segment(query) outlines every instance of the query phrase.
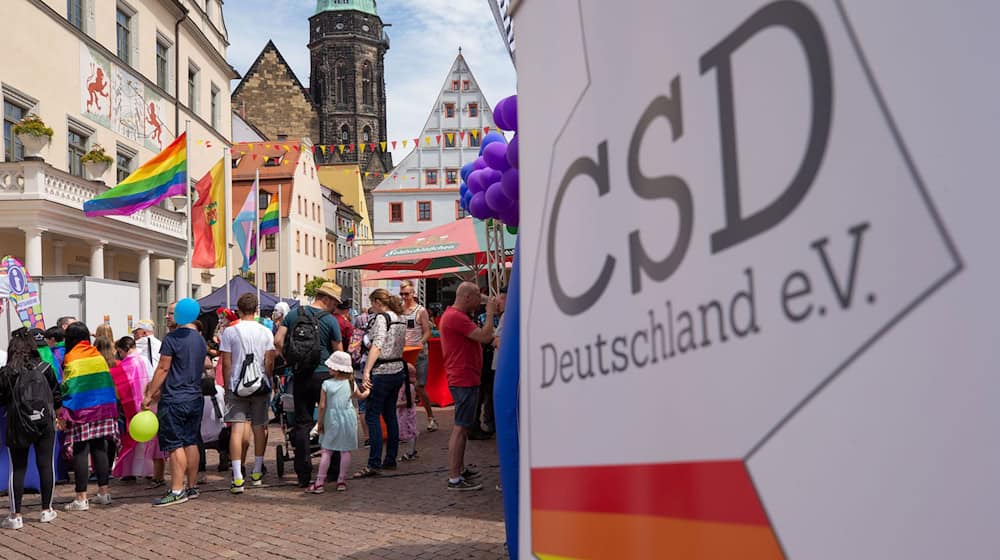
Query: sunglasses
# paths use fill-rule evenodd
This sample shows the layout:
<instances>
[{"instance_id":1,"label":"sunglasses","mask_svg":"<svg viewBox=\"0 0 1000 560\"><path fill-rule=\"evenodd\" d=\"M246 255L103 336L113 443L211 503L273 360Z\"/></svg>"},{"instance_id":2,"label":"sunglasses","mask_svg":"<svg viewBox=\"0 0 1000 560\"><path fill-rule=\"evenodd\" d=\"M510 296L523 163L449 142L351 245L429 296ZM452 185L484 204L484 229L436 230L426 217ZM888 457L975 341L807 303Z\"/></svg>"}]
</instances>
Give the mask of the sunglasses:
<instances>
[{"instance_id":1,"label":"sunglasses","mask_svg":"<svg viewBox=\"0 0 1000 560\"><path fill-rule=\"evenodd\" d=\"M408 296L413 295L413 292L400 292L400 296Z\"/></svg>"}]
</instances>

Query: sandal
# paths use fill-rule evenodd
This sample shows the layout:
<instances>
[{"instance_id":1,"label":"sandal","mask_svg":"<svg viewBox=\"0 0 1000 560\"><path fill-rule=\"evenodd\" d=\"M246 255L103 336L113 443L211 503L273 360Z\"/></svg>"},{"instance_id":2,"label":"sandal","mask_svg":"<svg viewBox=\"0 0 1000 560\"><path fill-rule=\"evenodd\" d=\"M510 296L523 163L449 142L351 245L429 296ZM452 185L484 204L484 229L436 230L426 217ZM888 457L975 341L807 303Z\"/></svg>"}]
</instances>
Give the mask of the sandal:
<instances>
[{"instance_id":1,"label":"sandal","mask_svg":"<svg viewBox=\"0 0 1000 560\"><path fill-rule=\"evenodd\" d=\"M341 492L343 492L347 490L347 486L345 482L338 482L336 486L336 491Z\"/></svg>"},{"instance_id":2,"label":"sandal","mask_svg":"<svg viewBox=\"0 0 1000 560\"><path fill-rule=\"evenodd\" d=\"M399 456L399 461L406 462L415 461L418 455L416 451L404 453L400 458Z\"/></svg>"},{"instance_id":3,"label":"sandal","mask_svg":"<svg viewBox=\"0 0 1000 560\"><path fill-rule=\"evenodd\" d=\"M364 478L374 477L379 475L378 471L366 466L360 471L354 473L353 478L357 479Z\"/></svg>"},{"instance_id":4,"label":"sandal","mask_svg":"<svg viewBox=\"0 0 1000 560\"><path fill-rule=\"evenodd\" d=\"M313 482L306 488L304 490L305 493L314 494L321 494L325 492L324 487L322 483Z\"/></svg>"}]
</instances>

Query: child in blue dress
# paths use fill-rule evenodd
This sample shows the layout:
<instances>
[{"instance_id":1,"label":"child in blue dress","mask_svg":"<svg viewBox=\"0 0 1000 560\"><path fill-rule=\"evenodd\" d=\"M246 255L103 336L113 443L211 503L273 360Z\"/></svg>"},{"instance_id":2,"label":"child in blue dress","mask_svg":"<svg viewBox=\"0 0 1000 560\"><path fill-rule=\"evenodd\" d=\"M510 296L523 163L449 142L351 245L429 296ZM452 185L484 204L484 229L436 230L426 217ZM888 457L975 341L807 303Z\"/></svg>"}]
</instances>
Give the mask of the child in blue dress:
<instances>
[{"instance_id":1,"label":"child in blue dress","mask_svg":"<svg viewBox=\"0 0 1000 560\"><path fill-rule=\"evenodd\" d=\"M352 451L358 447L357 431L358 427L357 413L352 402L352 397L363 399L368 397L369 390L362 391L355 385L353 365L350 354L339 351L333 353L325 363L333 376L323 382L319 408L319 421L318 429L322 454L317 477L305 490L306 493L319 494L324 492L323 485L326 479L334 450L339 451L341 456L339 473L336 491L346 491L345 476L349 469Z\"/></svg>"}]
</instances>

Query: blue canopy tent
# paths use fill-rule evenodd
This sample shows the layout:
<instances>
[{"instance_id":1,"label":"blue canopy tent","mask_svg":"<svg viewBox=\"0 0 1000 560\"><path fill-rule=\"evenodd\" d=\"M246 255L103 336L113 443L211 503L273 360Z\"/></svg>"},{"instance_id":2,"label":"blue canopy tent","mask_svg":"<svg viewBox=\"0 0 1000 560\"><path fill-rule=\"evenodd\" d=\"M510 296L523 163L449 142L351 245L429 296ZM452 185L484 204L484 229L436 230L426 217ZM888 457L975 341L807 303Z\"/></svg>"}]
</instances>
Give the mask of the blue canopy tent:
<instances>
[{"instance_id":1,"label":"blue canopy tent","mask_svg":"<svg viewBox=\"0 0 1000 560\"><path fill-rule=\"evenodd\" d=\"M203 313L215 312L218 308L227 306L226 297L226 286L221 286L208 295L198 300ZM235 308L236 302L240 295L248 292L257 293L257 287L241 276L236 276L229 280L230 307ZM297 299L280 299L276 296L264 291L260 291L260 310L262 314L269 315L279 301L285 301L292 310L300 304Z\"/></svg>"}]
</instances>

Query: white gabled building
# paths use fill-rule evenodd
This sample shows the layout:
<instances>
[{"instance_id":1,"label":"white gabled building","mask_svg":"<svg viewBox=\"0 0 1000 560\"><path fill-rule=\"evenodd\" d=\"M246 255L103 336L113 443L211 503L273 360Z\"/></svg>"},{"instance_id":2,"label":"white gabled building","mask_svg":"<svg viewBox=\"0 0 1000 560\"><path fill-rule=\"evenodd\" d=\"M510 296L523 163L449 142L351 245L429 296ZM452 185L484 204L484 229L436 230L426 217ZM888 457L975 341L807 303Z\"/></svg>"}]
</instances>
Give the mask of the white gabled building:
<instances>
[{"instance_id":1,"label":"white gabled building","mask_svg":"<svg viewBox=\"0 0 1000 560\"><path fill-rule=\"evenodd\" d=\"M488 104L460 49L457 57L451 67L419 138L419 143L373 191L375 243L388 243L455 220L465 215L458 205L461 167L477 158L480 144L484 132L495 128L492 110Z\"/></svg>"}]
</instances>

